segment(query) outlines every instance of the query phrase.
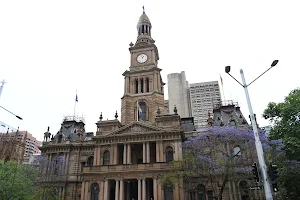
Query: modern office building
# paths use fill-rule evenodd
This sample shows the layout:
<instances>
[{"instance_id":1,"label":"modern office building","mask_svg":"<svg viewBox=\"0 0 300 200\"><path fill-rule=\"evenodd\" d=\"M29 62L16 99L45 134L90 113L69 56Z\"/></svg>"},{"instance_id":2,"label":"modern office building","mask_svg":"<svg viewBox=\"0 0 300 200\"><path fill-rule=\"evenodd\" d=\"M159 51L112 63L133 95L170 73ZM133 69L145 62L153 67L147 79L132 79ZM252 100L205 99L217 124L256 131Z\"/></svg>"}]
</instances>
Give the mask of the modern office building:
<instances>
[{"instance_id":1,"label":"modern office building","mask_svg":"<svg viewBox=\"0 0 300 200\"><path fill-rule=\"evenodd\" d=\"M174 108L176 105L177 111L177 112L182 118L191 117L191 110L189 92L189 85L187 80L186 79L185 72L183 71L180 73L176 73L168 74L167 78L168 84L168 90L169 110L170 114L174 114Z\"/></svg>"},{"instance_id":2,"label":"modern office building","mask_svg":"<svg viewBox=\"0 0 300 200\"><path fill-rule=\"evenodd\" d=\"M42 152L39 149L39 148L42 144L42 142L37 140L33 135L27 132L27 135L25 149L24 156L30 155L33 154L39 154ZM26 133L26 131L19 131L19 133L18 140L22 140L22 137L23 139Z\"/></svg>"},{"instance_id":3,"label":"modern office building","mask_svg":"<svg viewBox=\"0 0 300 200\"><path fill-rule=\"evenodd\" d=\"M197 83L190 84L190 95L191 105L192 115L194 118L194 122L196 127L199 128L205 126L207 126L208 113L213 113L213 109L214 105L220 104L221 100L220 88L219 87L218 81L213 81L209 82L205 82Z\"/></svg>"}]
</instances>

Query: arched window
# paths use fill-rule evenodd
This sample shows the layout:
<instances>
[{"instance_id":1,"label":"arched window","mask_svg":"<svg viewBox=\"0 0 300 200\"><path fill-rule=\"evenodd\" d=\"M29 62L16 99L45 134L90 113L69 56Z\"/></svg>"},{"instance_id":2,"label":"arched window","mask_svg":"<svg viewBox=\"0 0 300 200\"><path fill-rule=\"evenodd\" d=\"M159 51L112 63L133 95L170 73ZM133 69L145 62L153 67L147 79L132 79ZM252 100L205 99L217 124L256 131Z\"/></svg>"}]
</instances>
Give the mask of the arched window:
<instances>
[{"instance_id":1,"label":"arched window","mask_svg":"<svg viewBox=\"0 0 300 200\"><path fill-rule=\"evenodd\" d=\"M205 186L203 184L199 184L197 187L197 196L198 198L196 199L201 200L206 200L205 190Z\"/></svg>"},{"instance_id":2,"label":"arched window","mask_svg":"<svg viewBox=\"0 0 300 200\"><path fill-rule=\"evenodd\" d=\"M172 147L168 146L166 149L166 162L170 162L174 160L173 149Z\"/></svg>"},{"instance_id":3,"label":"arched window","mask_svg":"<svg viewBox=\"0 0 300 200\"><path fill-rule=\"evenodd\" d=\"M94 158L93 156L90 156L87 161L87 166L92 167L93 166L93 162Z\"/></svg>"},{"instance_id":4,"label":"arched window","mask_svg":"<svg viewBox=\"0 0 300 200\"><path fill-rule=\"evenodd\" d=\"M109 165L110 163L110 152L107 150L106 150L103 155L103 165Z\"/></svg>"},{"instance_id":5,"label":"arched window","mask_svg":"<svg viewBox=\"0 0 300 200\"><path fill-rule=\"evenodd\" d=\"M138 111L139 121L143 120L144 121L148 120L147 119L147 107L145 102L139 102L139 106L138 110L139 109Z\"/></svg>"},{"instance_id":6,"label":"arched window","mask_svg":"<svg viewBox=\"0 0 300 200\"><path fill-rule=\"evenodd\" d=\"M249 193L248 185L247 181L241 181L239 184L239 188L241 196L241 199L244 200L248 200L249 198L248 192Z\"/></svg>"},{"instance_id":7,"label":"arched window","mask_svg":"<svg viewBox=\"0 0 300 200\"><path fill-rule=\"evenodd\" d=\"M91 186L91 200L98 200L99 192L99 185L97 183L93 183Z\"/></svg>"},{"instance_id":8,"label":"arched window","mask_svg":"<svg viewBox=\"0 0 300 200\"><path fill-rule=\"evenodd\" d=\"M173 200L174 199L173 196L173 185L169 185L168 183L168 185L164 185L164 200Z\"/></svg>"},{"instance_id":9,"label":"arched window","mask_svg":"<svg viewBox=\"0 0 300 200\"><path fill-rule=\"evenodd\" d=\"M234 156L241 156L241 151L240 146L235 146L233 150Z\"/></svg>"}]
</instances>

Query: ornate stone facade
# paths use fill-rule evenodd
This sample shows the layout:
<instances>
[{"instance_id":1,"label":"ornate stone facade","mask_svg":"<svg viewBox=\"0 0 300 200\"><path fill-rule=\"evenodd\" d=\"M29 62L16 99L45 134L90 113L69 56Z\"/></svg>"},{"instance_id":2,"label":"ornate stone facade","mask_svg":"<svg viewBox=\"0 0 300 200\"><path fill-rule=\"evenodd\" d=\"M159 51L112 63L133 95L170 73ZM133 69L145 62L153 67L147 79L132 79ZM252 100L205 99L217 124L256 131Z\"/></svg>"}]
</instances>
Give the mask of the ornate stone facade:
<instances>
[{"instance_id":1,"label":"ornate stone facade","mask_svg":"<svg viewBox=\"0 0 300 200\"><path fill-rule=\"evenodd\" d=\"M205 194L200 198L197 194L198 190L194 190L200 183L204 183L206 179L197 177L187 184L188 188L185 192L183 187L177 183L173 185L163 185L158 181L166 173L170 171L173 166L172 161L179 161L183 160L182 143L184 136L194 136L200 133L195 130L192 118L180 119L175 106L173 115L166 114L164 106L164 86L157 63L159 59L157 48L151 36L151 30L152 26L147 15L143 12L137 25L138 35L136 43L131 43L129 49L131 57L131 67L123 73L124 78L124 94L121 100L121 121L119 121L117 112L114 120L103 120L102 112L96 125L97 127L96 134L84 132L84 121L75 117L65 118L57 134L51 137L49 130L45 133L45 140L41 149L42 153L49 161L55 161L59 156L64 159L63 165L58 167L64 172L59 174L54 166L48 166L42 170L42 175L39 182L46 187L52 186L57 188L57 193L65 200L185 200L212 199L209 187L201 191ZM232 184L224 193L224 199L239 200L238 193L230 194L236 190ZM207 121L213 124L216 120L211 118ZM194 196L189 195L194 192Z\"/></svg>"}]
</instances>

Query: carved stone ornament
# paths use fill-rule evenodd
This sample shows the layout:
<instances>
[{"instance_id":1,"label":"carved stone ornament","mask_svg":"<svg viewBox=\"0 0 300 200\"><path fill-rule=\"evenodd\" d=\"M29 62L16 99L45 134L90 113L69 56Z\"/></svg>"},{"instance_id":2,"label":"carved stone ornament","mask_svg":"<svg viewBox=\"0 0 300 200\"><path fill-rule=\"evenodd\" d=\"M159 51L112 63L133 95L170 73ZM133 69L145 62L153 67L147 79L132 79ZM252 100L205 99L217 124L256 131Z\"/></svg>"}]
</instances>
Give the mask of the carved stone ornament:
<instances>
[{"instance_id":1,"label":"carved stone ornament","mask_svg":"<svg viewBox=\"0 0 300 200\"><path fill-rule=\"evenodd\" d=\"M152 130L146 127L138 126L139 125L135 125L131 127L129 127L123 131L121 132L124 133L130 133L143 132L147 132L152 131Z\"/></svg>"}]
</instances>

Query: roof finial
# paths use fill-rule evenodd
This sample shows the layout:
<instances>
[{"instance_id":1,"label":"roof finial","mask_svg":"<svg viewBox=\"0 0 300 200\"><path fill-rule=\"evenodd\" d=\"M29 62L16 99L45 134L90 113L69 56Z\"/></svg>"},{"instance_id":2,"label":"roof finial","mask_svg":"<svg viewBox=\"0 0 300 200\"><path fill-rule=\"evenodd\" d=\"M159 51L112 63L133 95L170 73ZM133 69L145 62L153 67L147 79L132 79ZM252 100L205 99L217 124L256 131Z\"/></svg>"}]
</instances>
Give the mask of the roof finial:
<instances>
[{"instance_id":1,"label":"roof finial","mask_svg":"<svg viewBox=\"0 0 300 200\"><path fill-rule=\"evenodd\" d=\"M116 120L118 118L118 114L116 110L115 117Z\"/></svg>"},{"instance_id":2,"label":"roof finial","mask_svg":"<svg viewBox=\"0 0 300 200\"><path fill-rule=\"evenodd\" d=\"M143 13L145 13L145 11L144 4L142 8L143 8Z\"/></svg>"},{"instance_id":3,"label":"roof finial","mask_svg":"<svg viewBox=\"0 0 300 200\"><path fill-rule=\"evenodd\" d=\"M102 113L102 111L99 118L101 122L103 118Z\"/></svg>"}]
</instances>

